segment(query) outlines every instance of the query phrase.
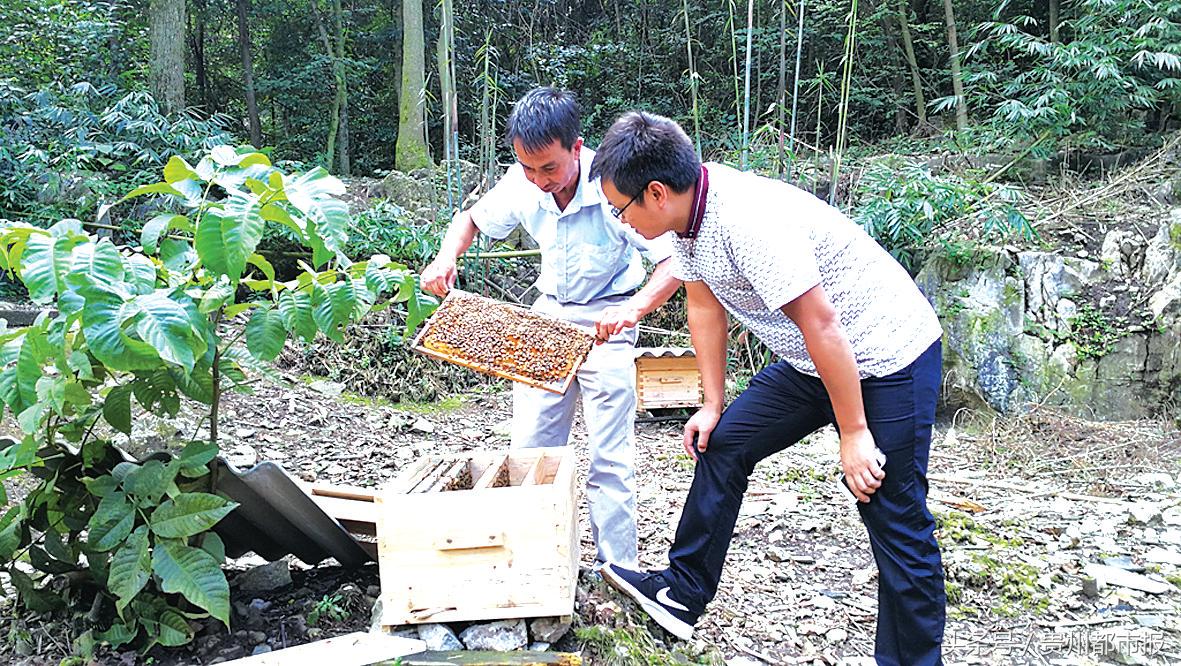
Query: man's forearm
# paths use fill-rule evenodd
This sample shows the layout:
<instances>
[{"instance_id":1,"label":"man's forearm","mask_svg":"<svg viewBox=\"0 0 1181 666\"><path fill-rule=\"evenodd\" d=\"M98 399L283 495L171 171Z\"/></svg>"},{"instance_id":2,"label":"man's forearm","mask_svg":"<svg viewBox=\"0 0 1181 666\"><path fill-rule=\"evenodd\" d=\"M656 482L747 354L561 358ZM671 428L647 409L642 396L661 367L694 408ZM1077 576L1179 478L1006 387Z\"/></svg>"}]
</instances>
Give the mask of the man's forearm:
<instances>
[{"instance_id":1,"label":"man's forearm","mask_svg":"<svg viewBox=\"0 0 1181 666\"><path fill-rule=\"evenodd\" d=\"M629 304L638 310L641 318L646 316L660 307L671 297L682 284L681 280L673 276L671 268L672 259L665 259L656 266L644 287L629 300Z\"/></svg>"},{"instance_id":2,"label":"man's forearm","mask_svg":"<svg viewBox=\"0 0 1181 666\"><path fill-rule=\"evenodd\" d=\"M806 346L830 398L837 424L843 433L867 428L860 384L860 377L851 345L837 323L833 323L811 330L805 337Z\"/></svg>"},{"instance_id":3,"label":"man's forearm","mask_svg":"<svg viewBox=\"0 0 1181 666\"><path fill-rule=\"evenodd\" d=\"M698 367L702 376L705 407L716 409L720 412L724 406L725 398L724 386L726 361L728 322L726 311L703 284L699 283L696 287L688 290L687 318ZM700 289L706 289L706 294L701 294Z\"/></svg>"},{"instance_id":4,"label":"man's forearm","mask_svg":"<svg viewBox=\"0 0 1181 666\"><path fill-rule=\"evenodd\" d=\"M438 256L454 260L467 251L473 243L478 230L472 219L470 212L465 210L456 213L448 227L439 250Z\"/></svg>"}]
</instances>

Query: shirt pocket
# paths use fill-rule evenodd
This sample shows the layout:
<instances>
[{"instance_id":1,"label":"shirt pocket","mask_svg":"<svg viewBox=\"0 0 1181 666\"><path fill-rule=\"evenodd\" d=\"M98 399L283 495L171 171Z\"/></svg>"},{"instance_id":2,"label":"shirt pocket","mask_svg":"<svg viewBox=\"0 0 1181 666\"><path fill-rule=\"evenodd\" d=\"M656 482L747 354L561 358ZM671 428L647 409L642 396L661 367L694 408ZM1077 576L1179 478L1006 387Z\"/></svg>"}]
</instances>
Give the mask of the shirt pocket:
<instances>
[{"instance_id":1,"label":"shirt pocket","mask_svg":"<svg viewBox=\"0 0 1181 666\"><path fill-rule=\"evenodd\" d=\"M628 246L617 238L612 238L605 234L601 235L595 234L582 237L572 246L569 257L570 278L577 280L584 280L590 282L602 282L612 279L622 268Z\"/></svg>"}]
</instances>

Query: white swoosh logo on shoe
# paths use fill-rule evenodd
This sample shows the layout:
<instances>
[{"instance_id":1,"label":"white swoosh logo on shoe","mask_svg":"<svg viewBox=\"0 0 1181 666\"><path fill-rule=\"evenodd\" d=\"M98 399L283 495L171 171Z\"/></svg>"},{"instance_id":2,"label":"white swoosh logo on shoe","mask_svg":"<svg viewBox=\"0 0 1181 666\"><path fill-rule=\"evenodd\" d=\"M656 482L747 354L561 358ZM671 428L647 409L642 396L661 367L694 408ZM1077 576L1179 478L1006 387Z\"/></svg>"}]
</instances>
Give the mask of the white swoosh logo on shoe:
<instances>
[{"instance_id":1,"label":"white swoosh logo on shoe","mask_svg":"<svg viewBox=\"0 0 1181 666\"><path fill-rule=\"evenodd\" d=\"M672 599L669 596L670 587L664 587L658 591L656 598L658 602L666 606L680 610L684 612L691 612L688 608Z\"/></svg>"}]
</instances>

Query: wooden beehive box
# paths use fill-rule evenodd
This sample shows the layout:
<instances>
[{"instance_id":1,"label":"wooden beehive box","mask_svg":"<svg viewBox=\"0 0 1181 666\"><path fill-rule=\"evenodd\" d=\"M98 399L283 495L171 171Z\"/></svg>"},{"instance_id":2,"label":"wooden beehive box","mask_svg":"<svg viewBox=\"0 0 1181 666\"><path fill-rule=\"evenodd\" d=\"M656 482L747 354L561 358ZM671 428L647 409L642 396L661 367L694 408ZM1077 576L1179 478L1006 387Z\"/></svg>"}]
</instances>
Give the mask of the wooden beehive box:
<instances>
[{"instance_id":1,"label":"wooden beehive box","mask_svg":"<svg viewBox=\"0 0 1181 666\"><path fill-rule=\"evenodd\" d=\"M422 623L570 615L573 611L579 548L575 460L569 447L517 449L499 453L471 453L446 458L430 457L419 461L379 493L377 500L379 562L384 626Z\"/></svg>"},{"instance_id":2,"label":"wooden beehive box","mask_svg":"<svg viewBox=\"0 0 1181 666\"><path fill-rule=\"evenodd\" d=\"M661 347L657 348L637 348L635 361L637 396L637 410L643 410L701 406L703 402L702 384L694 353L691 348L680 348Z\"/></svg>"}]
</instances>

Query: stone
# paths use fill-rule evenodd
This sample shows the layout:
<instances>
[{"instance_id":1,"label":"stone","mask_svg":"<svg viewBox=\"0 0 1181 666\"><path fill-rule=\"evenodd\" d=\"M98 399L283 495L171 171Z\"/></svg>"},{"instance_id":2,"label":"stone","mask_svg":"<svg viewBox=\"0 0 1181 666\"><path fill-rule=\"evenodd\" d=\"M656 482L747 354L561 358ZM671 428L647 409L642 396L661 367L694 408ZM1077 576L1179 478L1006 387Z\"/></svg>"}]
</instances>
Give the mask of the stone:
<instances>
[{"instance_id":1,"label":"stone","mask_svg":"<svg viewBox=\"0 0 1181 666\"><path fill-rule=\"evenodd\" d=\"M550 643L556 642L570 630L572 622L572 616L559 616L557 617L543 617L532 620L529 624L529 631L534 641Z\"/></svg>"},{"instance_id":2,"label":"stone","mask_svg":"<svg viewBox=\"0 0 1181 666\"><path fill-rule=\"evenodd\" d=\"M1100 253L1100 257L1103 264L1113 276L1124 278L1132 278L1140 272L1144 262L1146 247L1146 243L1139 233L1123 229L1113 229L1107 233L1104 239Z\"/></svg>"},{"instance_id":3,"label":"stone","mask_svg":"<svg viewBox=\"0 0 1181 666\"><path fill-rule=\"evenodd\" d=\"M289 563L285 558L244 571L235 578L235 584L241 591L250 593L267 592L291 585L292 581L290 573Z\"/></svg>"},{"instance_id":4,"label":"stone","mask_svg":"<svg viewBox=\"0 0 1181 666\"><path fill-rule=\"evenodd\" d=\"M1160 564L1169 564L1175 566L1181 567L1181 551L1173 549L1167 549L1159 547L1155 547L1146 552L1143 557L1146 562Z\"/></svg>"},{"instance_id":5,"label":"stone","mask_svg":"<svg viewBox=\"0 0 1181 666\"><path fill-rule=\"evenodd\" d=\"M441 651L452 650L463 650L464 646L451 628L444 624L432 624L418 625L417 629L419 638L425 642L427 650L437 650Z\"/></svg>"},{"instance_id":6,"label":"stone","mask_svg":"<svg viewBox=\"0 0 1181 666\"><path fill-rule=\"evenodd\" d=\"M1082 590L1084 595L1093 598L1098 597L1100 592L1100 585L1099 580L1093 577L1085 577L1082 582Z\"/></svg>"},{"instance_id":7,"label":"stone","mask_svg":"<svg viewBox=\"0 0 1181 666\"><path fill-rule=\"evenodd\" d=\"M232 466L239 469L247 469L253 467L258 461L258 453L254 447L246 444L240 444L223 453L224 460Z\"/></svg>"},{"instance_id":8,"label":"stone","mask_svg":"<svg viewBox=\"0 0 1181 666\"><path fill-rule=\"evenodd\" d=\"M266 633L259 631L249 631L247 635L249 641L253 644L258 644L266 642L267 638Z\"/></svg>"},{"instance_id":9,"label":"stone","mask_svg":"<svg viewBox=\"0 0 1181 666\"><path fill-rule=\"evenodd\" d=\"M1140 485L1158 489L1167 490L1174 488L1175 484L1173 477L1169 474L1161 472L1154 472L1136 475L1132 479L1133 482Z\"/></svg>"},{"instance_id":10,"label":"stone","mask_svg":"<svg viewBox=\"0 0 1181 666\"><path fill-rule=\"evenodd\" d=\"M1144 575L1127 571L1114 567L1098 564L1088 564L1085 569L1085 574L1107 584L1132 589L1152 594L1163 594L1173 589L1171 585L1165 582L1152 579Z\"/></svg>"},{"instance_id":11,"label":"stone","mask_svg":"<svg viewBox=\"0 0 1181 666\"><path fill-rule=\"evenodd\" d=\"M482 650L509 651L518 649L526 645L528 641L525 621L517 619L474 625L461 632L460 639L468 650Z\"/></svg>"},{"instance_id":12,"label":"stone","mask_svg":"<svg viewBox=\"0 0 1181 666\"><path fill-rule=\"evenodd\" d=\"M1163 639L1161 632L1141 627L1119 627L1110 629L1096 631L1092 636L1090 645L1101 646L1105 652L1101 656L1116 663L1133 666L1159 663L1155 657L1159 657Z\"/></svg>"},{"instance_id":13,"label":"stone","mask_svg":"<svg viewBox=\"0 0 1181 666\"><path fill-rule=\"evenodd\" d=\"M1162 514L1159 506L1145 502L1137 502L1128 509L1129 522L1145 525L1160 524L1162 520Z\"/></svg>"},{"instance_id":14,"label":"stone","mask_svg":"<svg viewBox=\"0 0 1181 666\"><path fill-rule=\"evenodd\" d=\"M309 388L314 391L318 392L330 397L338 397L342 395L344 391L344 386L339 383L326 380L316 380L309 383Z\"/></svg>"},{"instance_id":15,"label":"stone","mask_svg":"<svg viewBox=\"0 0 1181 666\"><path fill-rule=\"evenodd\" d=\"M411 431L427 434L435 432L436 427L434 423L427 419L419 417L411 427Z\"/></svg>"},{"instance_id":16,"label":"stone","mask_svg":"<svg viewBox=\"0 0 1181 666\"><path fill-rule=\"evenodd\" d=\"M511 437L512 429L512 421L510 417L498 423L492 428L492 433L497 436L503 438L507 438Z\"/></svg>"},{"instance_id":17,"label":"stone","mask_svg":"<svg viewBox=\"0 0 1181 666\"><path fill-rule=\"evenodd\" d=\"M848 634L846 630L839 628L832 628L825 635L826 640L830 643L839 643L843 642L848 638Z\"/></svg>"},{"instance_id":18,"label":"stone","mask_svg":"<svg viewBox=\"0 0 1181 666\"><path fill-rule=\"evenodd\" d=\"M263 643L255 646L250 655L255 656L271 652L272 648L268 644Z\"/></svg>"}]
</instances>

